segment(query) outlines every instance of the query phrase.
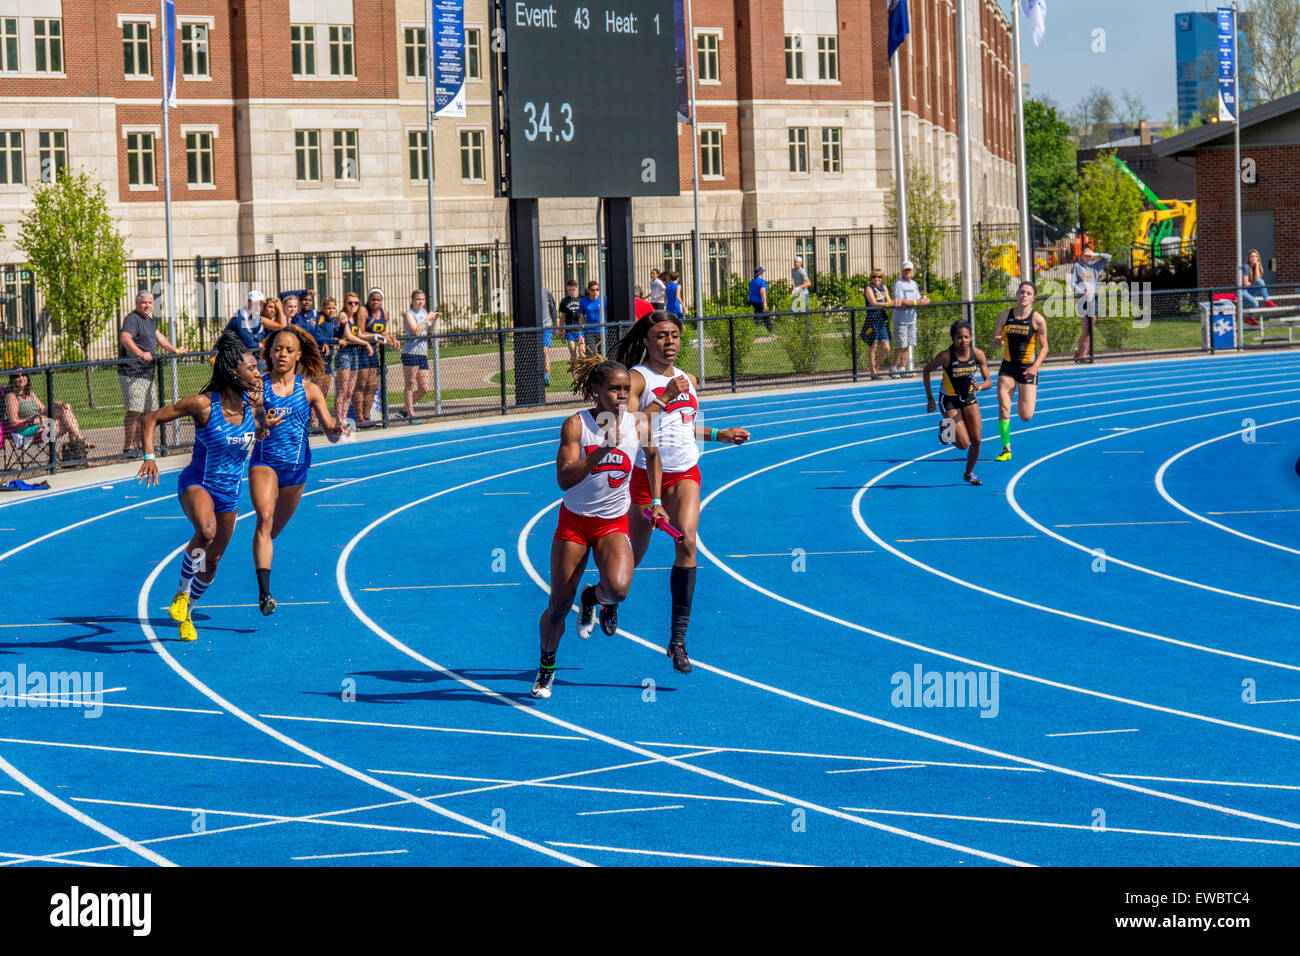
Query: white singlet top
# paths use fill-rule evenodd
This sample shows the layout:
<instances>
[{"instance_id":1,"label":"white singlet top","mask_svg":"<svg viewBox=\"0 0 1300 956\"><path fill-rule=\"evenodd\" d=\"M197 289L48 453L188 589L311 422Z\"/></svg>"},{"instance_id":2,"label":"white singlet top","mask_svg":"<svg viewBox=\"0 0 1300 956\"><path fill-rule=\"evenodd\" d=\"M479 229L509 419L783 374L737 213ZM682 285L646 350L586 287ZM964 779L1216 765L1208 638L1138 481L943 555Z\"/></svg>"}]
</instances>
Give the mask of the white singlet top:
<instances>
[{"instance_id":1,"label":"white singlet top","mask_svg":"<svg viewBox=\"0 0 1300 956\"><path fill-rule=\"evenodd\" d=\"M698 463L699 451L695 436L695 424L699 413L698 398L693 385L687 391L668 403L665 409L656 417L655 440L659 449L664 474L686 472ZM659 375L643 363L633 368L642 375L646 385L639 397L639 410L644 410L653 398L661 394L672 379L685 373L673 366L669 375ZM639 450L636 459L636 468L646 468L644 450Z\"/></svg>"},{"instance_id":2,"label":"white singlet top","mask_svg":"<svg viewBox=\"0 0 1300 956\"><path fill-rule=\"evenodd\" d=\"M639 442L635 416L626 412L620 423L620 441L618 445L609 447L591 473L579 483L566 491L563 497L563 505L572 513L586 517L615 518L627 513L630 503L630 477ZM579 414L582 429L581 452L584 457L603 443L603 437L591 412L583 409Z\"/></svg>"}]
</instances>

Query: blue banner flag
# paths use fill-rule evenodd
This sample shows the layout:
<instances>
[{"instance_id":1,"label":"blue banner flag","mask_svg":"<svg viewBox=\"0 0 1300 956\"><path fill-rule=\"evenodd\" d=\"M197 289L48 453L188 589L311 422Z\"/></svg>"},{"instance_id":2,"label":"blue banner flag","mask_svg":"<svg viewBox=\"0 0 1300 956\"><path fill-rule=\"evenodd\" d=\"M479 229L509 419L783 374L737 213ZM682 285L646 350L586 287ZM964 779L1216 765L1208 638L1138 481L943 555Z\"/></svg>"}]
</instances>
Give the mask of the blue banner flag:
<instances>
[{"instance_id":1,"label":"blue banner flag","mask_svg":"<svg viewBox=\"0 0 1300 956\"><path fill-rule=\"evenodd\" d=\"M675 22L676 87L677 93L677 122L690 122L690 79L686 34L684 0L675 0L674 16Z\"/></svg>"},{"instance_id":2,"label":"blue banner flag","mask_svg":"<svg viewBox=\"0 0 1300 956\"><path fill-rule=\"evenodd\" d=\"M1217 58L1218 62L1219 112L1218 118L1222 122L1235 122L1237 118L1238 106L1235 77L1236 69L1234 19L1234 14L1231 8L1221 7L1217 9L1218 31Z\"/></svg>"},{"instance_id":3,"label":"blue banner flag","mask_svg":"<svg viewBox=\"0 0 1300 956\"><path fill-rule=\"evenodd\" d=\"M436 117L466 117L464 28L464 0L432 0L433 46L434 111Z\"/></svg>"},{"instance_id":4,"label":"blue banner flag","mask_svg":"<svg viewBox=\"0 0 1300 956\"><path fill-rule=\"evenodd\" d=\"M888 57L891 61L896 51L910 32L910 24L906 0L890 0L888 11L889 18L888 33Z\"/></svg>"},{"instance_id":5,"label":"blue banner flag","mask_svg":"<svg viewBox=\"0 0 1300 956\"><path fill-rule=\"evenodd\" d=\"M164 7L165 19L163 33L163 40L165 51L165 62L166 98L168 107L176 108L176 24L174 0L165 0Z\"/></svg>"}]
</instances>

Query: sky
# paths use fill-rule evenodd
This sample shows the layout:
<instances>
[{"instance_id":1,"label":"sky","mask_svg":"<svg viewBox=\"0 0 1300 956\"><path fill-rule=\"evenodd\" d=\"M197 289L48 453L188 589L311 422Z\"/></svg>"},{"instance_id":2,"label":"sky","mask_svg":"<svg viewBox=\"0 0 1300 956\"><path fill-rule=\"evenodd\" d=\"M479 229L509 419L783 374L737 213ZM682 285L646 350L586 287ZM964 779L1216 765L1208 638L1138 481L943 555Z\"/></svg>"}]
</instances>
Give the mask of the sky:
<instances>
[{"instance_id":1,"label":"sky","mask_svg":"<svg viewBox=\"0 0 1300 956\"><path fill-rule=\"evenodd\" d=\"M1035 48L1027 22L1022 17L1022 61L1028 65L1031 96L1051 95L1062 111L1069 112L1094 85L1109 89L1118 104L1121 89L1140 93L1152 121L1162 121L1176 109L1175 42L1175 13L1215 9L1221 4L1208 0L1047 0L1046 32L1041 45ZM1098 39L1104 41L1104 52L1093 50L1095 29L1105 31ZM1011 0L998 0L1009 16Z\"/></svg>"}]
</instances>

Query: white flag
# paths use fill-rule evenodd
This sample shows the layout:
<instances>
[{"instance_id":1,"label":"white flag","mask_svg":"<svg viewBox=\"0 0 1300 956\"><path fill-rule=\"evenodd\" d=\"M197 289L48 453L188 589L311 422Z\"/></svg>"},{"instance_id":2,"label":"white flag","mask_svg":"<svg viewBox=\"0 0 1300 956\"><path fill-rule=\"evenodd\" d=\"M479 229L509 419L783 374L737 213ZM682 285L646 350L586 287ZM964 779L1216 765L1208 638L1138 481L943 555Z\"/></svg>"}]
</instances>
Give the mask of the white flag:
<instances>
[{"instance_id":1,"label":"white flag","mask_svg":"<svg viewBox=\"0 0 1300 956\"><path fill-rule=\"evenodd\" d=\"M1039 45L1045 33L1046 0L1020 0L1022 14L1030 21L1033 31L1032 35L1035 46Z\"/></svg>"}]
</instances>

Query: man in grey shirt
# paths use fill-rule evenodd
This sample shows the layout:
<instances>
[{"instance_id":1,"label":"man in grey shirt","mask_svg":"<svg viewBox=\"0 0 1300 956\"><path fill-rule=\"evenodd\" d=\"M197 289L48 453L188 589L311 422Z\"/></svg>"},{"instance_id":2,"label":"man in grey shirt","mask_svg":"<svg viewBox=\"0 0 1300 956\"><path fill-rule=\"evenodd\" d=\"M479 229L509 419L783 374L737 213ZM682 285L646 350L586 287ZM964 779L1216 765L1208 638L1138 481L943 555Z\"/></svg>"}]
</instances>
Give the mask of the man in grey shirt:
<instances>
[{"instance_id":1,"label":"man in grey shirt","mask_svg":"<svg viewBox=\"0 0 1300 956\"><path fill-rule=\"evenodd\" d=\"M1077 308L1081 323L1081 332L1074 357L1076 362L1083 362L1088 356L1093 328L1098 315L1098 284L1100 276L1112 258L1110 254L1097 254L1090 248L1084 247L1080 260L1075 262L1070 275L1071 290L1079 296Z\"/></svg>"},{"instance_id":2,"label":"man in grey shirt","mask_svg":"<svg viewBox=\"0 0 1300 956\"><path fill-rule=\"evenodd\" d=\"M809 294L811 283L807 272L804 267L804 262L802 256L795 256L791 273L792 299L791 311L807 311Z\"/></svg>"},{"instance_id":3,"label":"man in grey shirt","mask_svg":"<svg viewBox=\"0 0 1300 956\"><path fill-rule=\"evenodd\" d=\"M185 354L186 349L175 347L157 327L157 321L153 314L154 297L148 290L142 290L137 294L134 310L123 319L119 339L119 358L118 371L124 406L124 455L132 456L143 451L143 414L158 408L155 357L159 346L177 355Z\"/></svg>"}]
</instances>

